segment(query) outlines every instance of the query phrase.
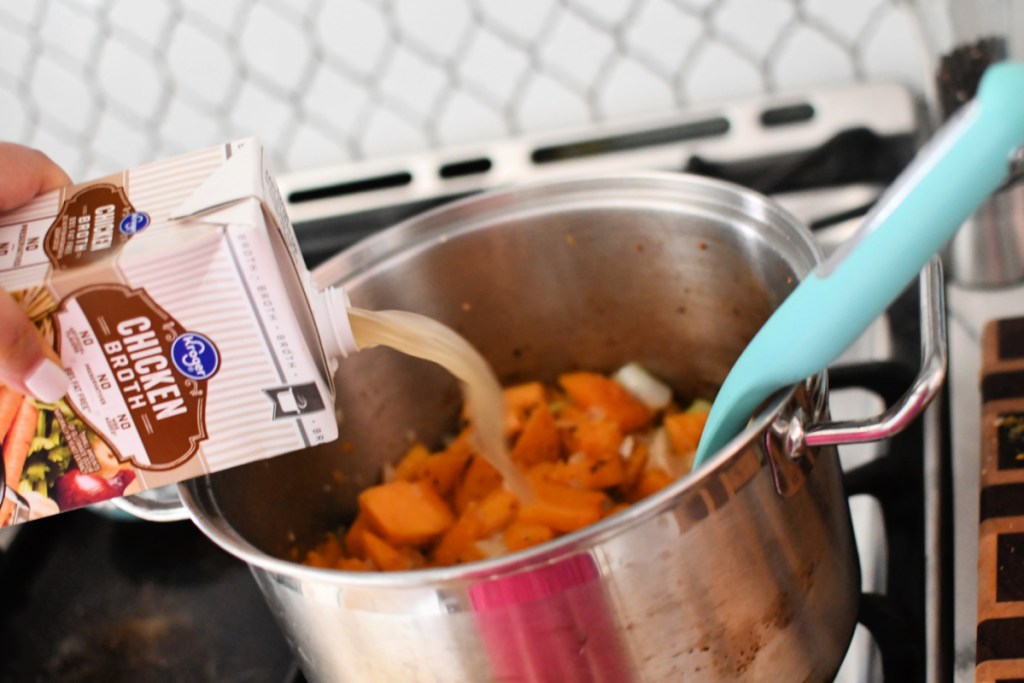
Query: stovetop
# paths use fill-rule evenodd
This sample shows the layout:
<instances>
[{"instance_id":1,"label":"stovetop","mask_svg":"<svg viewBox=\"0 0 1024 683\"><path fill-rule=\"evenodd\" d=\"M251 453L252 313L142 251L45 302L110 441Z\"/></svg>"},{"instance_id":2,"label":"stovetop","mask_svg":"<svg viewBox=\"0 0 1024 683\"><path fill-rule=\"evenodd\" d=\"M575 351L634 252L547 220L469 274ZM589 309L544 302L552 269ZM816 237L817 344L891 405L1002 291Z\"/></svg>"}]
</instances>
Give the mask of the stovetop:
<instances>
[{"instance_id":1,"label":"stovetop","mask_svg":"<svg viewBox=\"0 0 1024 683\"><path fill-rule=\"evenodd\" d=\"M917 147L918 119L914 97L900 87L876 83L736 102L670 117L513 140L289 175L279 180L310 268L361 238L427 208L492 187L604 171L643 170L685 171L726 179L771 195L814 229L827 250L841 244ZM161 525L116 519L84 510L27 524L15 535L0 536L0 584L6 586L0 605L0 681L300 681L288 648L244 564L214 547L188 521ZM944 408L939 401L924 417L884 444L840 448L864 578L861 621L837 681L943 680L952 667L952 593L948 536L949 473L944 470ZM866 417L895 402L914 380L920 360L918 293L912 286L830 371L832 410L837 419Z\"/></svg>"}]
</instances>

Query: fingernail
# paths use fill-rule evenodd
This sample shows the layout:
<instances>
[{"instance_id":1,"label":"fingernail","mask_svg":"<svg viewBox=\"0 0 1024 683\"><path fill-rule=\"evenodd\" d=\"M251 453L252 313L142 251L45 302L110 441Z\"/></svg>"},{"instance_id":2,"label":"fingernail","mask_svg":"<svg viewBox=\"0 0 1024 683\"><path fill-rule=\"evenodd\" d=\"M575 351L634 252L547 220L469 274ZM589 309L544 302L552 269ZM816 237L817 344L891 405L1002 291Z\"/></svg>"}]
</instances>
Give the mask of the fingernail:
<instances>
[{"instance_id":1,"label":"fingernail","mask_svg":"<svg viewBox=\"0 0 1024 683\"><path fill-rule=\"evenodd\" d=\"M64 371L52 360L44 359L35 368L24 381L26 388L39 400L46 403L54 403L67 393L69 381Z\"/></svg>"}]
</instances>

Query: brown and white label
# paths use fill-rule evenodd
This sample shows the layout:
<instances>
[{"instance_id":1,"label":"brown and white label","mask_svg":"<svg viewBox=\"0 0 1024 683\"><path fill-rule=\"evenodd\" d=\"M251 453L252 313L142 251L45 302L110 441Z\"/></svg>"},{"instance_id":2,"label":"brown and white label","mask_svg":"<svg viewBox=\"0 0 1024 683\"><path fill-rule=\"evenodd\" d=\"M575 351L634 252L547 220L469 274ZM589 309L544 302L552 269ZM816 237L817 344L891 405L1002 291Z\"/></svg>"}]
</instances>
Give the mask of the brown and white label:
<instances>
[{"instance_id":1,"label":"brown and white label","mask_svg":"<svg viewBox=\"0 0 1024 683\"><path fill-rule=\"evenodd\" d=\"M105 440L118 459L143 469L161 470L176 467L196 456L200 443L207 438L205 417L207 381L219 371L221 359L214 342L201 334L185 329L142 290L111 284L86 288L63 300L55 315L57 350L68 370L71 386L67 400L78 417Z\"/></svg>"},{"instance_id":2,"label":"brown and white label","mask_svg":"<svg viewBox=\"0 0 1024 683\"><path fill-rule=\"evenodd\" d=\"M146 227L150 220L148 214L136 211L122 187L110 182L91 185L74 193L65 199L59 212L46 234L44 241L45 253L56 270L64 270L79 267L108 258L116 254L129 238Z\"/></svg>"}]
</instances>

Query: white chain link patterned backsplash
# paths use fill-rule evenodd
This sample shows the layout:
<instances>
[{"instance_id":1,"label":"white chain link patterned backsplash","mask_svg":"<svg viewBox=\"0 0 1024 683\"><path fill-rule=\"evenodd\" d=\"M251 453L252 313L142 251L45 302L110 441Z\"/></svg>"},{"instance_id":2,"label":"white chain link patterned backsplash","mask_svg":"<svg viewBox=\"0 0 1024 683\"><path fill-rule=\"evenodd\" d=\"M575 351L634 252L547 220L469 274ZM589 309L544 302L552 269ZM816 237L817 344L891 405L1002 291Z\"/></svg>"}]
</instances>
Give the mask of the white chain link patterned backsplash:
<instances>
[{"instance_id":1,"label":"white chain link patterned backsplash","mask_svg":"<svg viewBox=\"0 0 1024 683\"><path fill-rule=\"evenodd\" d=\"M667 113L690 105L840 82L875 80L900 81L918 90L926 69L912 13L900 0L263 0L5 0L0 6L0 137L42 148L79 180L247 135L257 135L268 149L279 173L542 131Z\"/></svg>"}]
</instances>

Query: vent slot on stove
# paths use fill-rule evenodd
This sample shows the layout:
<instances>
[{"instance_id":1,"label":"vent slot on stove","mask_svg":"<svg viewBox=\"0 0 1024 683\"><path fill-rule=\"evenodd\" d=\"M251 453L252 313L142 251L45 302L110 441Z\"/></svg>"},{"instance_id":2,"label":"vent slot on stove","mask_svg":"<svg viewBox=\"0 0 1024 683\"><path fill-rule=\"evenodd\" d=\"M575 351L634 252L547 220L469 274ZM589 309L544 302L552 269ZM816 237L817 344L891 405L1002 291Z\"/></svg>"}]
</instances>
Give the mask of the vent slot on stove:
<instances>
[{"instance_id":1,"label":"vent slot on stove","mask_svg":"<svg viewBox=\"0 0 1024 683\"><path fill-rule=\"evenodd\" d=\"M444 179L463 177L485 173L492 168L492 164L491 159L484 157L449 163L441 166L438 171L438 175Z\"/></svg>"},{"instance_id":2,"label":"vent slot on stove","mask_svg":"<svg viewBox=\"0 0 1024 683\"><path fill-rule=\"evenodd\" d=\"M729 120L721 116L703 120L627 134L595 138L569 143L538 148L531 154L532 162L539 164L557 162L615 152L627 151L667 144L723 135L730 129Z\"/></svg>"},{"instance_id":3,"label":"vent slot on stove","mask_svg":"<svg viewBox=\"0 0 1024 683\"><path fill-rule=\"evenodd\" d=\"M292 203L301 203L362 193L406 186L412 183L412 175L408 172L399 172L391 174L373 177L292 192L287 199Z\"/></svg>"},{"instance_id":4,"label":"vent slot on stove","mask_svg":"<svg viewBox=\"0 0 1024 683\"><path fill-rule=\"evenodd\" d=\"M804 103L796 104L772 108L764 110L761 114L760 119L762 126L769 128L802 123L811 120L815 114L815 110L810 104Z\"/></svg>"}]
</instances>

